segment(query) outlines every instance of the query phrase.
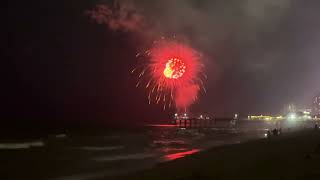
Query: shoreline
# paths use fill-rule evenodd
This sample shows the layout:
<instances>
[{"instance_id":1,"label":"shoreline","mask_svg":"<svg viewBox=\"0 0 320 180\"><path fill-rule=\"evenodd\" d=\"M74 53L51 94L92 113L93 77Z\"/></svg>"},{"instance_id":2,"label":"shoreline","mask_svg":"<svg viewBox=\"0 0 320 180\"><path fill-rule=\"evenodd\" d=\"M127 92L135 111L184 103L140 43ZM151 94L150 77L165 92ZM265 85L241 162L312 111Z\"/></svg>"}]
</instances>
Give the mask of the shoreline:
<instances>
[{"instance_id":1,"label":"shoreline","mask_svg":"<svg viewBox=\"0 0 320 180\"><path fill-rule=\"evenodd\" d=\"M284 178L297 179L320 179L320 132L312 130L305 130L303 131L285 133L280 136L273 137L266 139L253 140L241 143L210 148L206 150L182 158L167 162L160 163L153 168L122 176L117 177L114 179L130 179L134 180L147 179L157 180L168 179L223 179L241 178L278 179ZM99 179L109 179L106 178Z\"/></svg>"}]
</instances>

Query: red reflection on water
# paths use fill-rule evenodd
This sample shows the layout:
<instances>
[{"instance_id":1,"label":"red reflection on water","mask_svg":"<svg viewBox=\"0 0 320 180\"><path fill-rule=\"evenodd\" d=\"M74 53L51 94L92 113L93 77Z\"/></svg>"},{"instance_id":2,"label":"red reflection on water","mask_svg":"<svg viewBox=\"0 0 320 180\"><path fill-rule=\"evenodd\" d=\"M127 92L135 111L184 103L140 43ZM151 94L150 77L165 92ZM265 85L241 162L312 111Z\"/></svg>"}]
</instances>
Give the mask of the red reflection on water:
<instances>
[{"instance_id":1,"label":"red reflection on water","mask_svg":"<svg viewBox=\"0 0 320 180\"><path fill-rule=\"evenodd\" d=\"M166 155L164 158L167 160L173 160L184 157L188 155L190 155L196 153L200 151L199 149L193 149L191 150L182 152L171 154Z\"/></svg>"},{"instance_id":2,"label":"red reflection on water","mask_svg":"<svg viewBox=\"0 0 320 180\"><path fill-rule=\"evenodd\" d=\"M145 126L156 127L175 127L178 125L170 124L149 124Z\"/></svg>"}]
</instances>

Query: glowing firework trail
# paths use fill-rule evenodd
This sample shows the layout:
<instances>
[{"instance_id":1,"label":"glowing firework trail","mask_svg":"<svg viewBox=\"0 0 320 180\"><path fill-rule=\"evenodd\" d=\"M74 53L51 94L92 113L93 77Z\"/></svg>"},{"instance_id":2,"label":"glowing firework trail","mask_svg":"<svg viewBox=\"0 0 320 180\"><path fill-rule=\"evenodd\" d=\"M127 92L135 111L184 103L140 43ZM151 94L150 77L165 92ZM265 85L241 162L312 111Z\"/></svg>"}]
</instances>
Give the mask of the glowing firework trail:
<instances>
[{"instance_id":1,"label":"glowing firework trail","mask_svg":"<svg viewBox=\"0 0 320 180\"><path fill-rule=\"evenodd\" d=\"M187 45L172 41L161 40L160 42L156 42L151 49L146 51L144 53L138 53L135 57L147 57L147 63L140 68L135 68L131 73L137 73L139 80L137 84L139 85L142 81L146 83L145 87L150 91L148 97L149 103L153 101L157 104L162 100L164 109L171 106L172 101L174 101L177 109L185 109L197 99L200 86L205 91L201 77L207 78L202 71L202 65L199 53Z\"/></svg>"}]
</instances>

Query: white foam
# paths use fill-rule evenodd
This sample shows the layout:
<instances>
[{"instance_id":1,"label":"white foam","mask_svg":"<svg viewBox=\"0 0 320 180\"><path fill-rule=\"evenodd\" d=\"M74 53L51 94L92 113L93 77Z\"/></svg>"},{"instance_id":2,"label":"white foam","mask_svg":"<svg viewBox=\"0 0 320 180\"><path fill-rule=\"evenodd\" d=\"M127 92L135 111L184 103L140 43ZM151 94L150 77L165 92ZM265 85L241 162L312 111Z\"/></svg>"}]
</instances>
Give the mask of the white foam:
<instances>
[{"instance_id":1,"label":"white foam","mask_svg":"<svg viewBox=\"0 0 320 180\"><path fill-rule=\"evenodd\" d=\"M57 138L66 138L68 136L65 134L58 134L54 136Z\"/></svg>"},{"instance_id":2,"label":"white foam","mask_svg":"<svg viewBox=\"0 0 320 180\"><path fill-rule=\"evenodd\" d=\"M154 144L168 145L173 144L183 145L187 143L186 142L182 140L154 140L153 143Z\"/></svg>"},{"instance_id":3,"label":"white foam","mask_svg":"<svg viewBox=\"0 0 320 180\"><path fill-rule=\"evenodd\" d=\"M1 143L0 145L0 149L8 149L6 150L13 149L27 149L33 147L41 147L45 145L44 142L40 141L34 141L30 142L16 143Z\"/></svg>"},{"instance_id":4,"label":"white foam","mask_svg":"<svg viewBox=\"0 0 320 180\"><path fill-rule=\"evenodd\" d=\"M28 144L32 147L41 147L45 145L43 141L33 141L35 142L31 142Z\"/></svg>"},{"instance_id":5,"label":"white foam","mask_svg":"<svg viewBox=\"0 0 320 180\"><path fill-rule=\"evenodd\" d=\"M155 157L155 154L138 153L134 154L121 155L115 156L109 156L94 158L91 160L98 161L111 161L128 160L134 160L150 158Z\"/></svg>"},{"instance_id":6,"label":"white foam","mask_svg":"<svg viewBox=\"0 0 320 180\"><path fill-rule=\"evenodd\" d=\"M98 146L82 146L84 147L79 147L79 149L91 151L109 151L113 150L122 149L125 147L123 146L100 146L102 147Z\"/></svg>"},{"instance_id":7,"label":"white foam","mask_svg":"<svg viewBox=\"0 0 320 180\"><path fill-rule=\"evenodd\" d=\"M26 149L31 147L27 144L25 143L24 143L3 143L5 144L0 144L0 149Z\"/></svg>"}]
</instances>

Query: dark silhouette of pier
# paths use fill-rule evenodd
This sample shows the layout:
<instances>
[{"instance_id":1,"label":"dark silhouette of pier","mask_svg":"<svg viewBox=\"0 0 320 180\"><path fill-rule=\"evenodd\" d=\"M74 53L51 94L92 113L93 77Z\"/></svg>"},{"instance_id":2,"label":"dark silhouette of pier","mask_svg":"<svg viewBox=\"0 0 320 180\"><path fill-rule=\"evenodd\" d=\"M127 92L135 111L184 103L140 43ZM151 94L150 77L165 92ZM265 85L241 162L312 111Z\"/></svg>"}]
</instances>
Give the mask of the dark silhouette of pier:
<instances>
[{"instance_id":1,"label":"dark silhouette of pier","mask_svg":"<svg viewBox=\"0 0 320 180\"><path fill-rule=\"evenodd\" d=\"M193 118L190 118L186 119L175 119L173 122L174 124L180 128L205 128L222 127L234 127L236 124L236 120L231 118L221 119L205 119Z\"/></svg>"}]
</instances>

